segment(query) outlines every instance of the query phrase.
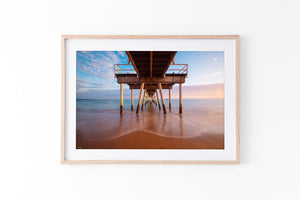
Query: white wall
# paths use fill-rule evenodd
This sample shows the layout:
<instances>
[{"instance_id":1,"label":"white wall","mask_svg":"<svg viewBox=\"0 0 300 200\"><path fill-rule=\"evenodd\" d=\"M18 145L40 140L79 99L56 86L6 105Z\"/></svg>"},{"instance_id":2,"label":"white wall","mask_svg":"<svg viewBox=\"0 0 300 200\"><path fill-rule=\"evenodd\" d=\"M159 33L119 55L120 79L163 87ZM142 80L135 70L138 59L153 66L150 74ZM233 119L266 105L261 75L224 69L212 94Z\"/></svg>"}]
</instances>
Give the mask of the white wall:
<instances>
[{"instance_id":1,"label":"white wall","mask_svg":"<svg viewBox=\"0 0 300 200\"><path fill-rule=\"evenodd\" d=\"M299 0L255 0L249 1L229 0L181 1L167 0L138 1L140 0L114 1L85 0L81 1L52 1L13 0L0 2L0 86L1 90L0 109L1 140L0 147L1 162L0 169L0 199L152 199L281 199L300 199L300 149L299 145L300 135L299 127L300 119L300 77L300 25ZM241 34L240 89L241 164L228 166L216 165L183 166L165 165L60 165L60 34Z\"/></svg>"}]
</instances>

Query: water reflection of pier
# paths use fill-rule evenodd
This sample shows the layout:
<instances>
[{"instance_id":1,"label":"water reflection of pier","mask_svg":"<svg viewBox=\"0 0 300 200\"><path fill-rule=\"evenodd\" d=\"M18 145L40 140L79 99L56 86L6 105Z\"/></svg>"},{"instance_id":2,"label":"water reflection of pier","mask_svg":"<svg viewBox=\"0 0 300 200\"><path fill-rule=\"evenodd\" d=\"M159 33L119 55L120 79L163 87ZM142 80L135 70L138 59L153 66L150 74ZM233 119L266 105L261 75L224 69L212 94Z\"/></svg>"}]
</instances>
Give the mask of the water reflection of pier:
<instances>
[{"instance_id":1,"label":"water reflection of pier","mask_svg":"<svg viewBox=\"0 0 300 200\"><path fill-rule=\"evenodd\" d=\"M124 115L119 115L119 130L118 134L112 134L111 137L117 137L125 135L137 131L142 131L156 135L172 138L187 138L197 136L203 132L204 128L203 123L196 122L197 125L202 125L197 130L192 132L185 135L184 134L183 119L182 115L176 115L175 113L171 113L167 116L163 114L156 111L155 104L149 104L148 112L144 112L137 116L131 112L124 113ZM114 117L118 119L118 116Z\"/></svg>"},{"instance_id":2,"label":"water reflection of pier","mask_svg":"<svg viewBox=\"0 0 300 200\"><path fill-rule=\"evenodd\" d=\"M133 89L140 89L139 99L136 111L138 115L141 108L142 111L148 103L152 103L158 106L159 110L163 107L163 112L167 113L166 107L162 90L167 88L169 91L169 109L171 112L171 90L175 84L179 84L179 113L182 113L182 83L184 83L188 73L188 64L175 64L175 59L176 51L126 51L128 58L128 64L115 64L115 76L120 86L120 113L123 114L123 84L128 84L131 91L131 109L133 112Z\"/></svg>"}]
</instances>

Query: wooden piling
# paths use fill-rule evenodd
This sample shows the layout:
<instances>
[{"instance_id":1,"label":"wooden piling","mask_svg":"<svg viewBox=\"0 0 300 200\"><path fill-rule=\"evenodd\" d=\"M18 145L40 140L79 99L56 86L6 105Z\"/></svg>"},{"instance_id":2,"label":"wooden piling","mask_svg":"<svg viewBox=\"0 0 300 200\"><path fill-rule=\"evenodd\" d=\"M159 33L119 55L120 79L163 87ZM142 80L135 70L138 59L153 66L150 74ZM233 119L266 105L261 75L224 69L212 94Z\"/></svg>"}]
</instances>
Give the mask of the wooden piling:
<instances>
[{"instance_id":1,"label":"wooden piling","mask_svg":"<svg viewBox=\"0 0 300 200\"><path fill-rule=\"evenodd\" d=\"M146 95L145 106L146 109L146 105L147 105L149 101L149 97L147 93Z\"/></svg>"},{"instance_id":2,"label":"wooden piling","mask_svg":"<svg viewBox=\"0 0 300 200\"><path fill-rule=\"evenodd\" d=\"M131 111L133 111L133 89L131 89Z\"/></svg>"},{"instance_id":3,"label":"wooden piling","mask_svg":"<svg viewBox=\"0 0 300 200\"><path fill-rule=\"evenodd\" d=\"M121 83L120 86L120 113L123 114L123 83Z\"/></svg>"},{"instance_id":4,"label":"wooden piling","mask_svg":"<svg viewBox=\"0 0 300 200\"><path fill-rule=\"evenodd\" d=\"M141 83L140 94L139 95L139 99L137 107L136 114L139 114L139 110L142 98L143 91L144 87L144 83Z\"/></svg>"},{"instance_id":5,"label":"wooden piling","mask_svg":"<svg viewBox=\"0 0 300 200\"><path fill-rule=\"evenodd\" d=\"M158 84L158 85L160 92L162 104L164 113L166 114L166 108L163 96L162 87L161 83Z\"/></svg>"},{"instance_id":6,"label":"wooden piling","mask_svg":"<svg viewBox=\"0 0 300 200\"><path fill-rule=\"evenodd\" d=\"M148 94L146 94L145 99L144 107L146 108L148 98Z\"/></svg>"},{"instance_id":7,"label":"wooden piling","mask_svg":"<svg viewBox=\"0 0 300 200\"><path fill-rule=\"evenodd\" d=\"M143 111L145 99L145 96L147 92L147 89L144 89L144 93L143 98L141 110Z\"/></svg>"},{"instance_id":8,"label":"wooden piling","mask_svg":"<svg viewBox=\"0 0 300 200\"><path fill-rule=\"evenodd\" d=\"M180 83L179 86L179 112L181 115L182 111L182 83Z\"/></svg>"},{"instance_id":9,"label":"wooden piling","mask_svg":"<svg viewBox=\"0 0 300 200\"><path fill-rule=\"evenodd\" d=\"M169 89L169 109L171 113L171 89Z\"/></svg>"},{"instance_id":10,"label":"wooden piling","mask_svg":"<svg viewBox=\"0 0 300 200\"><path fill-rule=\"evenodd\" d=\"M120 118L120 124L119 135L122 135L123 131L123 115L121 115Z\"/></svg>"},{"instance_id":11,"label":"wooden piling","mask_svg":"<svg viewBox=\"0 0 300 200\"><path fill-rule=\"evenodd\" d=\"M151 101L152 99L152 101L155 105L156 107L157 105L155 98L155 93L152 97Z\"/></svg>"},{"instance_id":12,"label":"wooden piling","mask_svg":"<svg viewBox=\"0 0 300 200\"><path fill-rule=\"evenodd\" d=\"M157 103L159 107L159 110L161 110L160 101L159 102L159 97L157 89L154 91L156 91Z\"/></svg>"}]
</instances>

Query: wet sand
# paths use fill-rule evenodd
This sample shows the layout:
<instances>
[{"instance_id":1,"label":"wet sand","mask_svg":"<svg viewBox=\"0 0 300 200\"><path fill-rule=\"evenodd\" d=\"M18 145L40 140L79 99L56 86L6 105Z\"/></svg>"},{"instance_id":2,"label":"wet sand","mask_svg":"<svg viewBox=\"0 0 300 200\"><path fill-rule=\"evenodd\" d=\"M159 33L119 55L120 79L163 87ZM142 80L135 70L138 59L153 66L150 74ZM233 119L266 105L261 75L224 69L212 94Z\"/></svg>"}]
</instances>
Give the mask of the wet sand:
<instances>
[{"instance_id":1,"label":"wet sand","mask_svg":"<svg viewBox=\"0 0 300 200\"><path fill-rule=\"evenodd\" d=\"M103 111L99 112L89 111L83 111L77 110L76 139L76 148L79 149L224 149L224 114L222 106L208 105L198 106L197 109L193 108L188 108L184 109L183 114L179 114L177 108L172 108L172 112L168 111L165 115L162 110L160 112L154 104L148 104L146 108L137 116L135 112L125 111L123 115L120 115L119 111Z\"/></svg>"},{"instance_id":2,"label":"wet sand","mask_svg":"<svg viewBox=\"0 0 300 200\"><path fill-rule=\"evenodd\" d=\"M197 137L191 138L172 138L164 137L145 132L140 131L139 133L138 131L113 139L93 142L84 140L81 133L77 134L77 149L97 149L101 148L102 149L154 149L152 148L159 149L224 149L224 138L222 134L203 134Z\"/></svg>"}]
</instances>

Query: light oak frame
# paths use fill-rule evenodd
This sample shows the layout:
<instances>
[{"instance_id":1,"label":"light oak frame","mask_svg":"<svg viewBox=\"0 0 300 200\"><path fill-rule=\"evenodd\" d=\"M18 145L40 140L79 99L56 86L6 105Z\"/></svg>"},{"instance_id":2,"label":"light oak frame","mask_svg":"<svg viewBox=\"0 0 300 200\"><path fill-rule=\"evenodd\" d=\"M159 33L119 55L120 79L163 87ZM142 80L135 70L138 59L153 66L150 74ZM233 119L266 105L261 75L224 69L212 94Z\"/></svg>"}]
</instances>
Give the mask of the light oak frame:
<instances>
[{"instance_id":1,"label":"light oak frame","mask_svg":"<svg viewBox=\"0 0 300 200\"><path fill-rule=\"evenodd\" d=\"M61 63L62 67L61 74L61 82L62 86L61 95L61 164L240 164L240 145L239 122L239 35L61 35ZM200 161L196 160L192 161L174 160L170 161L164 160L65 160L65 140L66 104L66 64L65 66L66 58L65 60L66 52L66 46L65 44L67 39L235 39L236 67L236 108L236 160L228 161Z\"/></svg>"}]
</instances>

